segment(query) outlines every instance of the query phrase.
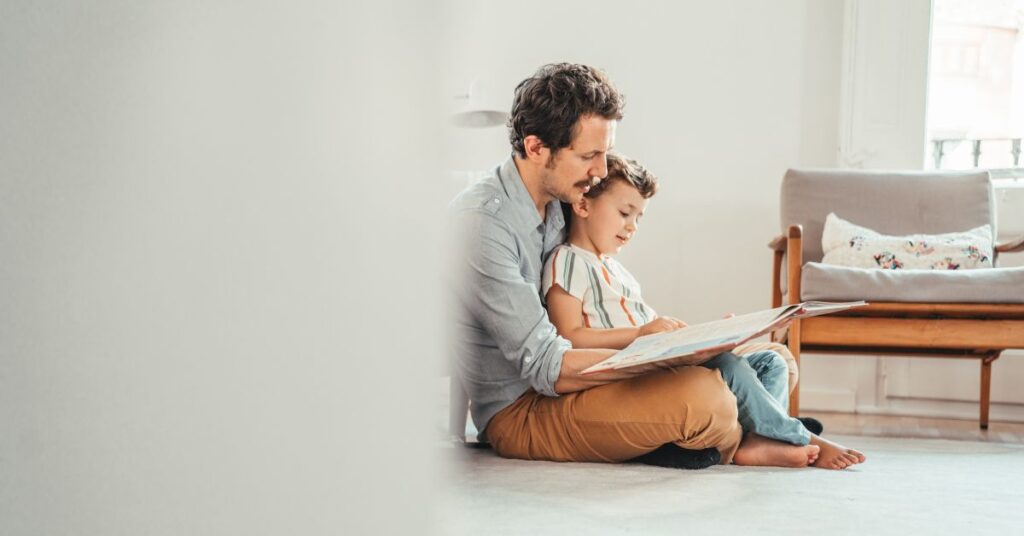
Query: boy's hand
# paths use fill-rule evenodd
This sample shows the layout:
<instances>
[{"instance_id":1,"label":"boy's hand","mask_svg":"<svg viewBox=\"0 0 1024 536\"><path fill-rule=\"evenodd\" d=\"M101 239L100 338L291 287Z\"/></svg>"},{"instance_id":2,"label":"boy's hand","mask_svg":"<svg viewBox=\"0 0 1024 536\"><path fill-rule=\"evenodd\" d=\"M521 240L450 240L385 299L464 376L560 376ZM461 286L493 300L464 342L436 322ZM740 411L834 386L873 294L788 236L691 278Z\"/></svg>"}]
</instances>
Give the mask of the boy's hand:
<instances>
[{"instance_id":1,"label":"boy's hand","mask_svg":"<svg viewBox=\"0 0 1024 536\"><path fill-rule=\"evenodd\" d=\"M687 326L686 322L673 318L673 317L661 316L640 327L640 336L650 335L651 334L679 329Z\"/></svg>"}]
</instances>

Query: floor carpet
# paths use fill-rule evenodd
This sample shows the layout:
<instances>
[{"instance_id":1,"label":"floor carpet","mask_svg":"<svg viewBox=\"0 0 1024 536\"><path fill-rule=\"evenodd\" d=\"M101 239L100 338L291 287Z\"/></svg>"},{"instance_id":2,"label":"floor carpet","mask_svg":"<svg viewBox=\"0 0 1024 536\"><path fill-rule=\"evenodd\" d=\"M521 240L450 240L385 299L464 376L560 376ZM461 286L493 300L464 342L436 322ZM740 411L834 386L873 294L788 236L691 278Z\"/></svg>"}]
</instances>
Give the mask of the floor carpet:
<instances>
[{"instance_id":1,"label":"floor carpet","mask_svg":"<svg viewBox=\"0 0 1024 536\"><path fill-rule=\"evenodd\" d=\"M832 437L867 454L868 462L844 471L719 466L699 471L674 470L631 464L596 464L537 462L501 459L490 450L449 447L445 450L451 466L437 525L447 534L556 534L560 535L635 534L1024 534L1024 446L943 440L860 437Z\"/></svg>"}]
</instances>

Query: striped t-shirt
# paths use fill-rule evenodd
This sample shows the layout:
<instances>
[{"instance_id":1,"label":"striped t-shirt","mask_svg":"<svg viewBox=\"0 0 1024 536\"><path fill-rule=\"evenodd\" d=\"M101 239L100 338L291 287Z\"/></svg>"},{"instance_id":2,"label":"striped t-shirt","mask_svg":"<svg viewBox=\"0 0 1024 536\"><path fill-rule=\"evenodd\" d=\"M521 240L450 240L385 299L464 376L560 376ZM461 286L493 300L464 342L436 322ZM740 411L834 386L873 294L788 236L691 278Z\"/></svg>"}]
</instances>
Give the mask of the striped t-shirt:
<instances>
[{"instance_id":1,"label":"striped t-shirt","mask_svg":"<svg viewBox=\"0 0 1024 536\"><path fill-rule=\"evenodd\" d=\"M615 328L641 326L657 317L656 311L643 302L639 285L633 276L619 263L608 256L600 257L589 251L570 244L564 244L555 248L547 259L543 272L542 297L546 300L547 294L553 284L557 284L569 294L582 302L583 326L595 328Z\"/></svg>"}]
</instances>

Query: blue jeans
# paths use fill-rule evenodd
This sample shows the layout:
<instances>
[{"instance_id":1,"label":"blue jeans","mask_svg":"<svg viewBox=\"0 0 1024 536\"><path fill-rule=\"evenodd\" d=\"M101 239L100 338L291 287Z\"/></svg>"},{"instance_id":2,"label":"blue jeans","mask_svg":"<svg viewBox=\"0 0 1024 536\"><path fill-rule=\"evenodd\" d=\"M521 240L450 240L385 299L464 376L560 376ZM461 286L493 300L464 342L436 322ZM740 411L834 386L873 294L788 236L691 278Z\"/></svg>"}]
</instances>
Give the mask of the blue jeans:
<instances>
[{"instance_id":1,"label":"blue jeans","mask_svg":"<svg viewBox=\"0 0 1024 536\"><path fill-rule=\"evenodd\" d=\"M784 359L774 351L762 351L743 356L737 356L729 352L721 353L702 365L707 368L720 370L724 380L737 399L738 419L745 433L752 432L764 437L798 445L807 445L810 441L810 434L800 421L788 415L788 369Z\"/></svg>"}]
</instances>

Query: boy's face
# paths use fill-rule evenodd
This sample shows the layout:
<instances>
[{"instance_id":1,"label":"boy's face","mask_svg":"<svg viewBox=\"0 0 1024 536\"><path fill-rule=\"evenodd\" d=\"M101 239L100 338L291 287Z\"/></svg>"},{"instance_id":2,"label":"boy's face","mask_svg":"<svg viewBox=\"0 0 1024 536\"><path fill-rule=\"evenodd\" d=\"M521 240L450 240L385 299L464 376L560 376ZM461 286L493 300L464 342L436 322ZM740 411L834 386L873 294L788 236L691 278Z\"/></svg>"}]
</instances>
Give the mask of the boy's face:
<instances>
[{"instance_id":1,"label":"boy's face","mask_svg":"<svg viewBox=\"0 0 1024 536\"><path fill-rule=\"evenodd\" d=\"M644 199L635 187L623 180L614 180L601 195L595 198L584 198L573 204L575 220L572 225L581 225L584 232L600 254L607 255L617 254L633 237L638 230L639 221L647 207L648 199Z\"/></svg>"},{"instance_id":2,"label":"boy's face","mask_svg":"<svg viewBox=\"0 0 1024 536\"><path fill-rule=\"evenodd\" d=\"M577 124L576 132L569 147L564 148L549 156L547 164L541 171L541 182L546 194L563 202L572 204L580 200L590 187L598 182L607 175L606 153L614 146L616 121L593 115L581 117Z\"/></svg>"}]
</instances>

